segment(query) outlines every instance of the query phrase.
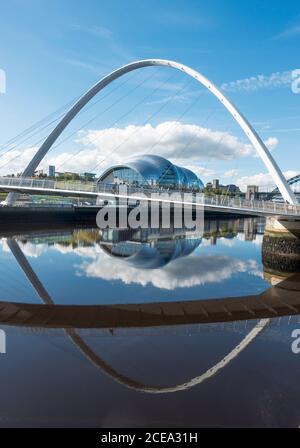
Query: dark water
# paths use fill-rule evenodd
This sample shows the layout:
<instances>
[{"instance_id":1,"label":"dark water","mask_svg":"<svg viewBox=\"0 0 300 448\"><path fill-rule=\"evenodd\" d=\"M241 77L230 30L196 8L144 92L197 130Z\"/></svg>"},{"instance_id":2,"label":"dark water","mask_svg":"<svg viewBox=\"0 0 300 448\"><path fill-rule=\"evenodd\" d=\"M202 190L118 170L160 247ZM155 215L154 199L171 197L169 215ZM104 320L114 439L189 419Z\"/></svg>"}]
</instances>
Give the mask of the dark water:
<instances>
[{"instance_id":1,"label":"dark water","mask_svg":"<svg viewBox=\"0 0 300 448\"><path fill-rule=\"evenodd\" d=\"M250 426L300 426L300 355L292 352L292 331L300 327L296 304L282 305L292 312L278 312L267 305L262 317L248 310L250 318L235 318L235 311L230 310L225 301L223 318L214 311L207 313L207 300L235 298L237 304L246 296L257 296L262 303L260 296L274 290L276 298L284 303L289 300L291 289L294 302L300 294L300 279L288 259L278 263L272 258L262 260L262 246L264 238L264 222L243 219L234 221L206 220L204 236L186 231L130 230L101 232L97 229L66 229L62 231L44 230L15 235L4 234L0 241L0 328L6 331L6 354L0 354L0 379L1 383L0 426L186 426L207 427ZM106 317L105 313L94 314L95 305L116 305L126 306L126 326L123 314ZM141 322L146 304L154 304L155 325ZM41 312L41 307L24 309L11 306L10 302L47 305ZM166 322L168 316L178 315L179 306L183 322ZM90 305L88 314L77 312L73 305ZM70 305L59 316L54 305ZM76 313L78 326L74 330L72 323ZM200 314L193 311L193 305L202 310Z\"/></svg>"}]
</instances>

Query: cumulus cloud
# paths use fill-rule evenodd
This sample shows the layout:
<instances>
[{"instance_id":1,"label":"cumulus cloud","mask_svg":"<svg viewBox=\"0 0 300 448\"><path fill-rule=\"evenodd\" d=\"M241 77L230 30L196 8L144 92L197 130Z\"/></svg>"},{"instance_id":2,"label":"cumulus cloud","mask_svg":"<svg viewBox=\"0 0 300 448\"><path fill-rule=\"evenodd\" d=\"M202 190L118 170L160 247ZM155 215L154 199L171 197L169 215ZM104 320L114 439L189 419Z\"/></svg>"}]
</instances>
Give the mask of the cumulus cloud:
<instances>
[{"instance_id":1,"label":"cumulus cloud","mask_svg":"<svg viewBox=\"0 0 300 448\"><path fill-rule=\"evenodd\" d=\"M275 137L269 137L268 139L264 141L265 144L270 151L272 151L277 147L279 142L277 138Z\"/></svg>"},{"instance_id":2,"label":"cumulus cloud","mask_svg":"<svg viewBox=\"0 0 300 448\"><path fill-rule=\"evenodd\" d=\"M82 133L79 140L83 145L93 147L99 149L104 157L109 157L114 161L120 160L120 155L127 157L148 152L160 154L173 159L209 159L228 160L253 154L252 146L241 141L235 136L229 133L218 131L214 131L208 128L204 128L197 125L185 124L178 122L171 121L161 123L156 126L149 124L143 126L129 125L123 128L109 128L101 130L90 130Z\"/></svg>"},{"instance_id":3,"label":"cumulus cloud","mask_svg":"<svg viewBox=\"0 0 300 448\"><path fill-rule=\"evenodd\" d=\"M275 189L274 181L269 173L260 173L249 176L245 176L241 177L237 180L237 183L240 187L242 191L246 191L247 187L247 185L256 185L260 187L261 189L265 189L266 191ZM299 174L298 171L288 170L283 173L287 180Z\"/></svg>"},{"instance_id":4,"label":"cumulus cloud","mask_svg":"<svg viewBox=\"0 0 300 448\"><path fill-rule=\"evenodd\" d=\"M51 155L51 151L40 167L47 171L48 164L55 165L57 170L62 171L66 170L75 171L93 171L100 173L109 166L119 163L133 156L149 153L162 155L169 159L173 162L187 167L194 171L201 177L210 177L215 174L214 170L201 166L201 161L228 161L249 156L256 157L257 155L251 144L241 140L236 136L228 132L218 131L192 124L186 124L174 121L167 121L154 126L150 124L140 126L136 125L129 125L124 127L82 131L78 133L76 143L78 147L73 152L62 152ZM23 150L14 150L4 155L0 164L0 174L21 172L31 159L38 148L34 147ZM279 142L276 138L270 137L265 142L269 149L274 149Z\"/></svg>"},{"instance_id":5,"label":"cumulus cloud","mask_svg":"<svg viewBox=\"0 0 300 448\"><path fill-rule=\"evenodd\" d=\"M234 169L232 169L227 171L222 175L226 178L232 178L237 176L238 174L238 170Z\"/></svg>"},{"instance_id":6,"label":"cumulus cloud","mask_svg":"<svg viewBox=\"0 0 300 448\"><path fill-rule=\"evenodd\" d=\"M22 171L33 157L38 149L37 147L29 147L29 148L14 150L1 154L0 161L0 174L14 173L14 174Z\"/></svg>"}]
</instances>

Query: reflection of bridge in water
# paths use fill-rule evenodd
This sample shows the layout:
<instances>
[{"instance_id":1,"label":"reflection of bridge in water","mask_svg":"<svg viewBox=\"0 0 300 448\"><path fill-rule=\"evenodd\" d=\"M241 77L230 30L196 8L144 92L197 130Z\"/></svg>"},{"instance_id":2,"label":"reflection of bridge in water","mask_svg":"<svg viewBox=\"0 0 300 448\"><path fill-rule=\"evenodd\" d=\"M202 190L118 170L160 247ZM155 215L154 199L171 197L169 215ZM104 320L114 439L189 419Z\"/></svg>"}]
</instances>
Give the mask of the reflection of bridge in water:
<instances>
[{"instance_id":1,"label":"reflection of bridge in water","mask_svg":"<svg viewBox=\"0 0 300 448\"><path fill-rule=\"evenodd\" d=\"M200 384L220 371L241 353L269 324L271 318L289 315L300 315L300 280L299 275L291 275L283 281L257 296L237 297L207 300L116 305L96 305L86 306L56 305L45 289L22 252L16 240L8 239L8 244L17 261L32 285L44 303L43 305L23 303L0 302L0 324L29 327L62 328L71 340L90 362L121 384L139 391L151 393L169 393L187 389ZM82 328L106 328L112 331L118 328L137 328L186 325L191 324L204 324L216 322L228 322L260 319L242 341L217 363L201 375L179 385L163 387L146 385L132 379L118 372L108 364L90 348L76 330Z\"/></svg>"}]
</instances>

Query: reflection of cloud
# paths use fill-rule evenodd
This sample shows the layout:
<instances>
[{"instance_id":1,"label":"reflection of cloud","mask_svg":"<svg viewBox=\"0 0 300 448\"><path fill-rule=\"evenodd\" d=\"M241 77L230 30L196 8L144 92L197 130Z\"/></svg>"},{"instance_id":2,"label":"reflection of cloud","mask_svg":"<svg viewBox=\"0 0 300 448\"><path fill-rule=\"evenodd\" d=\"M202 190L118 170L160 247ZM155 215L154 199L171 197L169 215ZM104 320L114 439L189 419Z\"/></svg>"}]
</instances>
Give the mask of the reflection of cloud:
<instances>
[{"instance_id":1,"label":"reflection of cloud","mask_svg":"<svg viewBox=\"0 0 300 448\"><path fill-rule=\"evenodd\" d=\"M33 258L37 258L47 251L48 247L46 244L37 245L29 242L27 243L22 243L18 242L19 245L24 255ZM0 239L0 246L3 251L4 252L11 253L11 251L9 247L5 238Z\"/></svg>"},{"instance_id":2,"label":"reflection of cloud","mask_svg":"<svg viewBox=\"0 0 300 448\"><path fill-rule=\"evenodd\" d=\"M7 253L11 252L7 244L7 240L5 238L1 238L0 243L1 250L4 252L8 252Z\"/></svg>"},{"instance_id":3,"label":"reflection of cloud","mask_svg":"<svg viewBox=\"0 0 300 448\"><path fill-rule=\"evenodd\" d=\"M218 239L218 245L222 245L228 247L233 247L237 242L236 238L226 238L222 237Z\"/></svg>"},{"instance_id":4,"label":"reflection of cloud","mask_svg":"<svg viewBox=\"0 0 300 448\"><path fill-rule=\"evenodd\" d=\"M23 244L19 244L21 249L25 256L33 258L38 258L48 250L48 246L45 244L38 245L30 243L21 243Z\"/></svg>"},{"instance_id":5,"label":"reflection of cloud","mask_svg":"<svg viewBox=\"0 0 300 448\"><path fill-rule=\"evenodd\" d=\"M102 251L98 245L82 247L80 246L75 248L71 245L66 246L57 244L56 244L51 248L63 255L72 254L82 258L96 259L99 254L103 252Z\"/></svg>"},{"instance_id":6,"label":"reflection of cloud","mask_svg":"<svg viewBox=\"0 0 300 448\"><path fill-rule=\"evenodd\" d=\"M75 247L71 245L73 244L65 245L56 243L50 246L47 243L35 244L29 241L26 242L18 241L18 245L19 245L24 255L30 258L35 258L39 257L49 251L52 250L61 254L62 255L66 255L70 254L75 255L81 258L96 259L97 257L102 251L98 245L85 247ZM5 238L0 239L0 246L4 252L11 253L10 249L8 246Z\"/></svg>"},{"instance_id":7,"label":"reflection of cloud","mask_svg":"<svg viewBox=\"0 0 300 448\"><path fill-rule=\"evenodd\" d=\"M157 288L169 290L173 290L177 288L189 288L210 283L220 283L230 278L236 273L247 273L255 276L262 277L262 273L256 260L242 260L227 256L217 256L209 255L203 256L191 255L187 257L178 258L160 269L142 269L137 266L132 265L121 259L111 257L104 253L99 245L88 247L79 247L75 248L71 245L67 246L56 244L49 246L46 244L41 244L37 245L29 242L25 243L19 242L20 248L27 257L38 257L50 250L55 251L63 255L73 254L80 258L80 262L73 266L77 269L77 274L109 281L118 280L126 284L137 284L142 286L151 285ZM8 252L10 251L4 238L0 242L3 251ZM233 241L222 238L221 242L226 245Z\"/></svg>"},{"instance_id":8,"label":"reflection of cloud","mask_svg":"<svg viewBox=\"0 0 300 448\"><path fill-rule=\"evenodd\" d=\"M158 270L141 270L128 264L124 261L104 256L99 257L91 263L87 262L83 262L79 268L89 277L94 277L106 280L119 280L127 284L139 284L143 286L150 284L158 288L170 290L177 288L183 288L192 287L209 283L218 283L230 278L235 273L247 272L256 276L260 274L256 260L249 260L245 261L236 259L226 256L196 256L194 255L187 258L182 258L175 260L163 268Z\"/></svg>"}]
</instances>

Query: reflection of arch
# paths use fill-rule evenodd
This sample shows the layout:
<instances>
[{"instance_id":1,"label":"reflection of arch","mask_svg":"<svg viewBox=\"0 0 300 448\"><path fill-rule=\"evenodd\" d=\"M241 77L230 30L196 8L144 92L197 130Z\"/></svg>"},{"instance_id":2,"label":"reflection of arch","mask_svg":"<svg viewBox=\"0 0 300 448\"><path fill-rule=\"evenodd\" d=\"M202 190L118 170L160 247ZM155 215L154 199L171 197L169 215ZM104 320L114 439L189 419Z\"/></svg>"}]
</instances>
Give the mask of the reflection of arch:
<instances>
[{"instance_id":1,"label":"reflection of arch","mask_svg":"<svg viewBox=\"0 0 300 448\"><path fill-rule=\"evenodd\" d=\"M119 373L93 352L80 336L74 330L69 328L65 329L66 333L83 354L98 368L99 368L118 382L136 390L153 394L166 393L170 393L185 390L195 386L210 378L220 371L242 352L260 333L269 323L270 319L261 319L258 323L235 348L231 351L220 361L201 375L192 379L187 382L175 386L167 387L148 386L131 379ZM10 248L17 261L29 280L44 302L49 305L54 305L53 301L41 283L15 240L9 239L7 241ZM278 314L272 307L265 306L272 313ZM20 314L18 310L14 310L14 315ZM28 319L28 315L25 315L25 320ZM225 311L228 312L225 306ZM297 312L296 308L293 309Z\"/></svg>"},{"instance_id":2,"label":"reflection of arch","mask_svg":"<svg viewBox=\"0 0 300 448\"><path fill-rule=\"evenodd\" d=\"M25 177L32 176L34 172L51 147L63 131L84 106L98 93L104 88L112 82L127 73L144 67L155 66L159 66L170 67L182 71L193 78L209 90L224 106L230 113L242 129L250 141L265 164L275 183L278 187L284 199L292 204L298 204L292 190L288 184L284 176L274 159L265 145L254 129L241 113L237 109L223 94L217 87L201 74L187 66L174 61L155 59L143 60L130 63L112 72L103 78L84 94L70 109L47 138L23 172L21 176ZM7 203L12 204L17 197L17 193L10 193L7 198Z\"/></svg>"},{"instance_id":3,"label":"reflection of arch","mask_svg":"<svg viewBox=\"0 0 300 448\"><path fill-rule=\"evenodd\" d=\"M121 374L111 367L92 351L88 345L83 341L81 337L72 330L68 330L68 333L73 342L77 345L83 354L98 368L99 368L118 382L138 391L155 394L167 393L171 393L186 390L200 384L206 380L212 377L226 366L244 350L259 334L269 323L270 319L262 319L257 324L244 338L238 345L223 358L211 368L199 376L195 377L184 383L169 387L149 386L138 382Z\"/></svg>"}]
</instances>

